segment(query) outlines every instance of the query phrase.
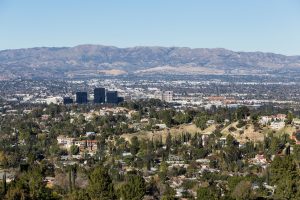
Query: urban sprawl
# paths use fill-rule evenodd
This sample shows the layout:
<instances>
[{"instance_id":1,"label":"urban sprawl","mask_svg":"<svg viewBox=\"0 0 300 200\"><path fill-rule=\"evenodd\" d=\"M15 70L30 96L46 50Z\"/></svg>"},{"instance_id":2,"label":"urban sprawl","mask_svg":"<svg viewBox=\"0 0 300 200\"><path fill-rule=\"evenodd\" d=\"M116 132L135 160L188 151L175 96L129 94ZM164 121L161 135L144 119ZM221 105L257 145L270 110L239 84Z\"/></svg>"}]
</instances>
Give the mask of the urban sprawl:
<instances>
[{"instance_id":1,"label":"urban sprawl","mask_svg":"<svg viewBox=\"0 0 300 200\"><path fill-rule=\"evenodd\" d=\"M141 200L230 199L300 199L300 168L300 118L298 94L289 92L298 90L298 83L271 82L263 84L251 79L234 82L217 78L185 80L172 77L162 80L142 77L126 78L107 77L102 79L80 80L25 80L1 81L0 118L0 199L44 199L93 200L100 199Z\"/></svg>"}]
</instances>

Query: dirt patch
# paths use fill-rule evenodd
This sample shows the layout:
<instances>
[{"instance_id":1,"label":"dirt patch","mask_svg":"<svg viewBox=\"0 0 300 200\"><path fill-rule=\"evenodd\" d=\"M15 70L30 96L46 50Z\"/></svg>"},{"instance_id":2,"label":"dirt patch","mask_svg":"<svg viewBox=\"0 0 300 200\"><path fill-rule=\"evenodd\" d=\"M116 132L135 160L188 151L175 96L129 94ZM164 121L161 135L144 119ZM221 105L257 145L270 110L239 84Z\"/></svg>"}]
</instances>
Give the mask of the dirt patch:
<instances>
[{"instance_id":1,"label":"dirt patch","mask_svg":"<svg viewBox=\"0 0 300 200\"><path fill-rule=\"evenodd\" d=\"M170 132L171 136L174 137L179 136L180 134L188 132L189 133L193 135L198 132L198 133L205 134L211 134L215 129L216 128L215 125L213 125L202 131L199 127L198 129L194 124L185 124L179 126L173 127L169 129L160 130L154 131L141 131L136 133L130 134L125 134L121 135L125 140L130 141L130 140L133 136L137 136L140 139L148 139L159 140L161 136L162 137L162 141L165 142L168 132Z\"/></svg>"},{"instance_id":2,"label":"dirt patch","mask_svg":"<svg viewBox=\"0 0 300 200\"><path fill-rule=\"evenodd\" d=\"M115 76L120 75L128 73L127 72L123 70L113 69L109 70L99 70L98 73L107 75L111 75Z\"/></svg>"}]
</instances>

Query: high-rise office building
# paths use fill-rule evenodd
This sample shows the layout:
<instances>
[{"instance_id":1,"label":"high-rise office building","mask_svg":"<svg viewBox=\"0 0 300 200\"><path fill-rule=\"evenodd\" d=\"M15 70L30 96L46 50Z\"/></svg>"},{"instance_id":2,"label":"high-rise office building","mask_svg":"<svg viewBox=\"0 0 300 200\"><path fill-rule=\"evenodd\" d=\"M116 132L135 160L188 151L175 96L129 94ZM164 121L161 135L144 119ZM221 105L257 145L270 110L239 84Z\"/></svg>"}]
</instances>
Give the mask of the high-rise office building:
<instances>
[{"instance_id":1,"label":"high-rise office building","mask_svg":"<svg viewBox=\"0 0 300 200\"><path fill-rule=\"evenodd\" d=\"M169 102L173 101L173 91L165 91L163 94L163 101Z\"/></svg>"},{"instance_id":2,"label":"high-rise office building","mask_svg":"<svg viewBox=\"0 0 300 200\"><path fill-rule=\"evenodd\" d=\"M159 100L163 101L163 92L161 91L155 91L154 96L155 99L159 99Z\"/></svg>"},{"instance_id":3,"label":"high-rise office building","mask_svg":"<svg viewBox=\"0 0 300 200\"><path fill-rule=\"evenodd\" d=\"M156 91L154 94L154 98L157 99L161 99L159 100L169 102L173 101L173 91Z\"/></svg>"},{"instance_id":4,"label":"high-rise office building","mask_svg":"<svg viewBox=\"0 0 300 200\"><path fill-rule=\"evenodd\" d=\"M94 103L105 103L105 88L95 88L94 91Z\"/></svg>"},{"instance_id":5,"label":"high-rise office building","mask_svg":"<svg viewBox=\"0 0 300 200\"><path fill-rule=\"evenodd\" d=\"M84 104L88 103L87 94L87 92L77 92L76 95L76 103L79 104Z\"/></svg>"},{"instance_id":6,"label":"high-rise office building","mask_svg":"<svg viewBox=\"0 0 300 200\"><path fill-rule=\"evenodd\" d=\"M124 102L124 97L118 97L118 103L120 103Z\"/></svg>"},{"instance_id":7,"label":"high-rise office building","mask_svg":"<svg viewBox=\"0 0 300 200\"><path fill-rule=\"evenodd\" d=\"M73 104L73 99L69 97L64 97L63 100L63 102L65 105L69 104Z\"/></svg>"},{"instance_id":8,"label":"high-rise office building","mask_svg":"<svg viewBox=\"0 0 300 200\"><path fill-rule=\"evenodd\" d=\"M117 91L107 91L106 94L106 102L112 104L117 104L118 102L118 96Z\"/></svg>"}]
</instances>

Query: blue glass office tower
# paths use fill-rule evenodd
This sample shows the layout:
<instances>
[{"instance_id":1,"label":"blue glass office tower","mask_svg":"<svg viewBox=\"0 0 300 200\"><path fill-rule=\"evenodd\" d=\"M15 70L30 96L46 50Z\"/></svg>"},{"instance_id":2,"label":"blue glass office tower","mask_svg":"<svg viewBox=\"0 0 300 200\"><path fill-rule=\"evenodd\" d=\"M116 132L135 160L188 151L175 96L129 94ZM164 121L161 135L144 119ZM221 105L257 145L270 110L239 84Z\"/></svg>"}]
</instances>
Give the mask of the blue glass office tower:
<instances>
[{"instance_id":1,"label":"blue glass office tower","mask_svg":"<svg viewBox=\"0 0 300 200\"><path fill-rule=\"evenodd\" d=\"M105 88L95 88L94 91L94 103L105 103Z\"/></svg>"},{"instance_id":2,"label":"blue glass office tower","mask_svg":"<svg viewBox=\"0 0 300 200\"><path fill-rule=\"evenodd\" d=\"M73 104L73 99L69 97L64 97L63 100L63 102L65 105L69 104Z\"/></svg>"},{"instance_id":3,"label":"blue glass office tower","mask_svg":"<svg viewBox=\"0 0 300 200\"><path fill-rule=\"evenodd\" d=\"M88 103L87 94L87 92L77 92L76 95L76 103L79 104L84 104Z\"/></svg>"},{"instance_id":4,"label":"blue glass office tower","mask_svg":"<svg viewBox=\"0 0 300 200\"><path fill-rule=\"evenodd\" d=\"M107 100L106 102L110 104L118 104L118 96L117 91L107 91L106 96L106 100Z\"/></svg>"}]
</instances>

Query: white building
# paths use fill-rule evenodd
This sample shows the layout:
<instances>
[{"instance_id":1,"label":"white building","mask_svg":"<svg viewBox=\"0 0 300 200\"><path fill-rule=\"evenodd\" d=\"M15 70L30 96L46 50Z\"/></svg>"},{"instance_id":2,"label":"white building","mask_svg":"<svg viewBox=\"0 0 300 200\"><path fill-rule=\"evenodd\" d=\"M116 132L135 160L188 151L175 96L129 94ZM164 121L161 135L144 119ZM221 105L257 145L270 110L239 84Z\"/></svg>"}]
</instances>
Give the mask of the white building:
<instances>
[{"instance_id":1,"label":"white building","mask_svg":"<svg viewBox=\"0 0 300 200\"><path fill-rule=\"evenodd\" d=\"M73 144L74 146L75 138L71 138L64 136L59 136L57 137L58 145L62 147L62 148L69 149L70 149L70 148Z\"/></svg>"},{"instance_id":2,"label":"white building","mask_svg":"<svg viewBox=\"0 0 300 200\"><path fill-rule=\"evenodd\" d=\"M271 122L270 126L272 129L276 129L277 130L281 129L285 127L285 122L279 121L281 122L275 121L277 122Z\"/></svg>"},{"instance_id":3,"label":"white building","mask_svg":"<svg viewBox=\"0 0 300 200\"><path fill-rule=\"evenodd\" d=\"M267 116L262 116L259 122L259 123L263 125L267 125L269 123L273 121L280 122L284 122L286 118L286 115L284 114L279 114L275 115Z\"/></svg>"},{"instance_id":4,"label":"white building","mask_svg":"<svg viewBox=\"0 0 300 200\"><path fill-rule=\"evenodd\" d=\"M161 101L172 102L173 100L173 91L163 91L165 92L161 91L156 91L154 94L154 98L156 99L160 99Z\"/></svg>"},{"instance_id":5,"label":"white building","mask_svg":"<svg viewBox=\"0 0 300 200\"><path fill-rule=\"evenodd\" d=\"M157 99L161 100L162 102L163 98L163 92L161 91L156 91L154 94L154 98Z\"/></svg>"},{"instance_id":6,"label":"white building","mask_svg":"<svg viewBox=\"0 0 300 200\"><path fill-rule=\"evenodd\" d=\"M163 100L167 102L169 102L173 101L173 91L165 91L163 94Z\"/></svg>"}]
</instances>

